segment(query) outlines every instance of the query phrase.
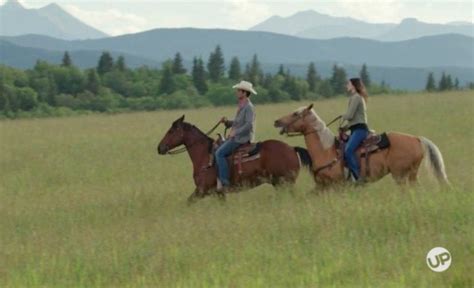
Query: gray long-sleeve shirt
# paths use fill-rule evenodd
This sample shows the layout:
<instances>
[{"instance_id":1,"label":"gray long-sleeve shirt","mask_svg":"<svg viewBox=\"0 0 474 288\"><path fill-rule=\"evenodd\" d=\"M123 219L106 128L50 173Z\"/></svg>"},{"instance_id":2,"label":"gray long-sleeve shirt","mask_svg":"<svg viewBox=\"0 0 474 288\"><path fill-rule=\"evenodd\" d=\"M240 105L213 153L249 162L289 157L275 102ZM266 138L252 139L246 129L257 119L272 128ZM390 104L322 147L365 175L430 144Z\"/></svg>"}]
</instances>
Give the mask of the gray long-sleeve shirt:
<instances>
[{"instance_id":1,"label":"gray long-sleeve shirt","mask_svg":"<svg viewBox=\"0 0 474 288\"><path fill-rule=\"evenodd\" d=\"M230 120L226 122L226 126L231 126L234 132L234 140L238 143L245 143L249 141L254 141L255 119L255 109L253 105L250 100L241 108L240 108L234 120Z\"/></svg>"},{"instance_id":2,"label":"gray long-sleeve shirt","mask_svg":"<svg viewBox=\"0 0 474 288\"><path fill-rule=\"evenodd\" d=\"M367 124L367 117L365 100L360 95L356 93L356 94L351 95L349 99L348 109L346 113L342 116L343 120L347 120L348 124L349 127L354 126L353 125L362 123Z\"/></svg>"}]
</instances>

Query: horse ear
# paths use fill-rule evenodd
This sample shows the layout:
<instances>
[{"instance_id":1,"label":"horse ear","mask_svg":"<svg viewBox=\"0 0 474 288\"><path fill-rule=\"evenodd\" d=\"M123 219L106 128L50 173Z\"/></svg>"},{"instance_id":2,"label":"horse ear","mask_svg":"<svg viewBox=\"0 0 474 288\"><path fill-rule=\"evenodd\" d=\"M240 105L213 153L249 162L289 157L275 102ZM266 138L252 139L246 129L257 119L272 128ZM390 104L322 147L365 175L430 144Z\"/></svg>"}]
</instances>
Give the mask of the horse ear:
<instances>
[{"instance_id":1,"label":"horse ear","mask_svg":"<svg viewBox=\"0 0 474 288\"><path fill-rule=\"evenodd\" d=\"M178 122L183 122L185 117L184 113L178 120Z\"/></svg>"},{"instance_id":2,"label":"horse ear","mask_svg":"<svg viewBox=\"0 0 474 288\"><path fill-rule=\"evenodd\" d=\"M312 103L305 109L309 111L310 110L313 108L313 103Z\"/></svg>"}]
</instances>

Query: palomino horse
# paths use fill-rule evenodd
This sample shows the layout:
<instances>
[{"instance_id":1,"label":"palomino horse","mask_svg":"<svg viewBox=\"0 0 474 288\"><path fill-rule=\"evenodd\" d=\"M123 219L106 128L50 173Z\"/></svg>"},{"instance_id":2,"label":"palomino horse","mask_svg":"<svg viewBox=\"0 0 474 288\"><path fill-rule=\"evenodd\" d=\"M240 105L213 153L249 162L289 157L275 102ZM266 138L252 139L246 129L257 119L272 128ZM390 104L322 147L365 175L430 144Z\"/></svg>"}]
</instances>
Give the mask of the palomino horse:
<instances>
[{"instance_id":1,"label":"palomino horse","mask_svg":"<svg viewBox=\"0 0 474 288\"><path fill-rule=\"evenodd\" d=\"M368 168L366 172L366 161L360 161L361 175L366 181L375 182L390 173L398 184L416 183L419 167L423 159L427 159L437 179L442 183L449 183L447 177L442 156L437 146L432 142L425 138L394 132L387 133L390 145L387 149L380 150L370 155ZM312 159L313 174L315 181L323 187L345 181L344 172L344 166L342 158L335 145L335 136L313 109L313 103L307 107L302 107L290 114L275 121L275 127L281 128L280 134L298 132L303 134L308 151ZM359 159L361 153L360 148L357 152Z\"/></svg>"},{"instance_id":2,"label":"palomino horse","mask_svg":"<svg viewBox=\"0 0 474 288\"><path fill-rule=\"evenodd\" d=\"M253 160L241 163L241 169L235 169L233 162L233 158L230 162L230 179L233 190L240 190L245 186L250 187L254 187L264 183L269 183L274 186L278 186L287 183L294 183L298 175L301 163L306 165L310 165L309 155L305 149L298 147L292 147L283 142L275 140L267 140L260 143L259 157ZM182 117L173 122L173 124L159 144L157 148L160 155L167 154L171 149L184 144L193 164L193 176L196 187L194 191L188 199L190 202L210 194L215 191L217 180L217 175L215 165L209 167L210 153L214 140L198 129L194 125L184 122L184 114Z\"/></svg>"}]
</instances>

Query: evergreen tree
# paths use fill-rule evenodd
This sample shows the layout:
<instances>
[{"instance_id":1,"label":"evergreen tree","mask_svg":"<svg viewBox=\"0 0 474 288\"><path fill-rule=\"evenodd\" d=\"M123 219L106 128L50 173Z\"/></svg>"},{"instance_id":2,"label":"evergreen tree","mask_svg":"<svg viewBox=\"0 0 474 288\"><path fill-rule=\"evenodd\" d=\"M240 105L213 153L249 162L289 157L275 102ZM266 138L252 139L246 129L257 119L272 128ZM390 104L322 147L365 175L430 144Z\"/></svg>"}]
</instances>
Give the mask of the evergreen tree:
<instances>
[{"instance_id":1,"label":"evergreen tree","mask_svg":"<svg viewBox=\"0 0 474 288\"><path fill-rule=\"evenodd\" d=\"M277 73L277 75L285 76L285 73L283 64L280 64L279 69Z\"/></svg>"},{"instance_id":2,"label":"evergreen tree","mask_svg":"<svg viewBox=\"0 0 474 288\"><path fill-rule=\"evenodd\" d=\"M93 69L89 69L87 72L87 78L86 82L85 89L97 95L99 91L100 85L100 80L95 70Z\"/></svg>"},{"instance_id":3,"label":"evergreen tree","mask_svg":"<svg viewBox=\"0 0 474 288\"><path fill-rule=\"evenodd\" d=\"M194 58L193 62L192 75L193 83L197 90L201 95L205 94L207 92L208 88L206 81L206 73L204 69L204 64L202 59L200 58Z\"/></svg>"},{"instance_id":4,"label":"evergreen tree","mask_svg":"<svg viewBox=\"0 0 474 288\"><path fill-rule=\"evenodd\" d=\"M224 76L225 70L224 59L223 54L219 45L215 47L215 50L210 55L207 67L209 73L209 77L212 81L217 82Z\"/></svg>"},{"instance_id":5,"label":"evergreen tree","mask_svg":"<svg viewBox=\"0 0 474 288\"><path fill-rule=\"evenodd\" d=\"M259 64L258 58L256 54L253 55L252 61L249 68L248 77L248 81L249 81L255 86L259 85L261 80L263 77L263 73L260 67L260 62Z\"/></svg>"},{"instance_id":6,"label":"evergreen tree","mask_svg":"<svg viewBox=\"0 0 474 288\"><path fill-rule=\"evenodd\" d=\"M436 86L434 76L432 72L430 72L428 76L426 85L425 90L428 91L434 91L436 90Z\"/></svg>"},{"instance_id":7,"label":"evergreen tree","mask_svg":"<svg viewBox=\"0 0 474 288\"><path fill-rule=\"evenodd\" d=\"M119 56L117 60L116 65L117 70L122 71L120 72L124 72L127 68L125 63L125 59L122 55L120 56Z\"/></svg>"},{"instance_id":8,"label":"evergreen tree","mask_svg":"<svg viewBox=\"0 0 474 288\"><path fill-rule=\"evenodd\" d=\"M371 83L370 76L367 67L368 66L364 63L360 72L360 77L362 81L366 87L370 87Z\"/></svg>"},{"instance_id":9,"label":"evergreen tree","mask_svg":"<svg viewBox=\"0 0 474 288\"><path fill-rule=\"evenodd\" d=\"M345 88L347 80L346 72L344 68L343 67L339 67L335 64L333 67L333 72L330 81L332 88L332 89L335 94L335 95L344 94L345 92Z\"/></svg>"},{"instance_id":10,"label":"evergreen tree","mask_svg":"<svg viewBox=\"0 0 474 288\"><path fill-rule=\"evenodd\" d=\"M162 71L162 75L159 88L159 93L161 94L165 93L168 94L172 94L176 89L176 84L174 80L172 69L170 63L164 63Z\"/></svg>"},{"instance_id":11,"label":"evergreen tree","mask_svg":"<svg viewBox=\"0 0 474 288\"><path fill-rule=\"evenodd\" d=\"M443 91L447 90L447 78L445 72L443 72L441 78L440 78L438 87L439 91Z\"/></svg>"},{"instance_id":12,"label":"evergreen tree","mask_svg":"<svg viewBox=\"0 0 474 288\"><path fill-rule=\"evenodd\" d=\"M187 72L183 64L183 60L180 53L179 52L175 54L175 55L172 66L172 72L175 74L184 74Z\"/></svg>"},{"instance_id":13,"label":"evergreen tree","mask_svg":"<svg viewBox=\"0 0 474 288\"><path fill-rule=\"evenodd\" d=\"M446 90L452 90L453 88L453 83L452 78L450 74L449 73L446 77Z\"/></svg>"},{"instance_id":14,"label":"evergreen tree","mask_svg":"<svg viewBox=\"0 0 474 288\"><path fill-rule=\"evenodd\" d=\"M454 88L455 90L459 90L460 86L459 80L456 76L454 84Z\"/></svg>"},{"instance_id":15,"label":"evergreen tree","mask_svg":"<svg viewBox=\"0 0 474 288\"><path fill-rule=\"evenodd\" d=\"M72 62L72 61L68 52L69 51L66 51L63 56L62 62L62 66L65 67L69 67L73 65Z\"/></svg>"},{"instance_id":16,"label":"evergreen tree","mask_svg":"<svg viewBox=\"0 0 474 288\"><path fill-rule=\"evenodd\" d=\"M237 81L241 79L241 71L240 62L238 58L237 57L233 57L231 61L231 62L228 74L229 74L229 79L235 80Z\"/></svg>"},{"instance_id":17,"label":"evergreen tree","mask_svg":"<svg viewBox=\"0 0 474 288\"><path fill-rule=\"evenodd\" d=\"M306 79L308 83L309 87L309 91L314 92L316 91L316 86L320 78L317 73L315 66L313 62L312 61L309 65Z\"/></svg>"},{"instance_id":18,"label":"evergreen tree","mask_svg":"<svg viewBox=\"0 0 474 288\"><path fill-rule=\"evenodd\" d=\"M98 74L102 76L104 74L113 70L114 66L114 61L112 57L109 52L103 52L100 58L98 63L97 70Z\"/></svg>"}]
</instances>

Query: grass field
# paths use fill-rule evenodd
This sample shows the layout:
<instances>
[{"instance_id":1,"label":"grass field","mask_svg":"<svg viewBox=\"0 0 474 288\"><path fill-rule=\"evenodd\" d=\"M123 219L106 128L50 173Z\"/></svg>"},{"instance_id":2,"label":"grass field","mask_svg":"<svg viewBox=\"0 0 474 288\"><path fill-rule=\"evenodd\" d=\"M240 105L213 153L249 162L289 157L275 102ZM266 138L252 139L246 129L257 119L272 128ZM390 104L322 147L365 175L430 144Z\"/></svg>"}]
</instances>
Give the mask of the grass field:
<instances>
[{"instance_id":1,"label":"grass field","mask_svg":"<svg viewBox=\"0 0 474 288\"><path fill-rule=\"evenodd\" d=\"M344 287L473 287L474 240L473 153L473 120L474 96L472 91L437 94L386 95L371 98L368 106L370 126L379 131L397 131L426 136L437 144L443 153L453 189L440 189L424 168L418 187L402 191L387 177L371 186L319 195L310 192L314 185L307 170L299 176L295 196L285 191L276 191L268 185L230 196L222 203L214 197L209 197L188 208L185 201L193 189L191 164L187 155L157 156L156 146L173 120L186 113L186 120L207 131L223 115L232 116L236 108L209 108L191 111L174 111L108 115L94 115L55 119L0 121L0 287ZM305 146L302 138L283 138L272 126L274 119L308 102L257 106L257 140L274 138ZM447 247L453 258L451 267L443 273L431 272L425 262L426 253L435 246ZM346 98L315 102L315 110L327 121L346 110Z\"/></svg>"}]
</instances>

